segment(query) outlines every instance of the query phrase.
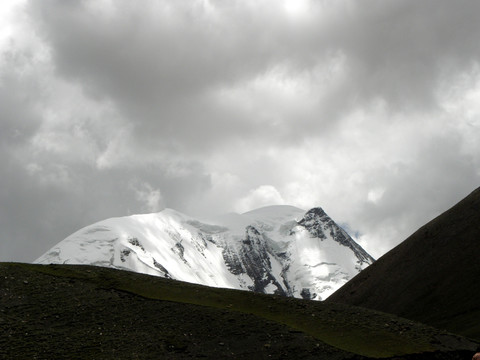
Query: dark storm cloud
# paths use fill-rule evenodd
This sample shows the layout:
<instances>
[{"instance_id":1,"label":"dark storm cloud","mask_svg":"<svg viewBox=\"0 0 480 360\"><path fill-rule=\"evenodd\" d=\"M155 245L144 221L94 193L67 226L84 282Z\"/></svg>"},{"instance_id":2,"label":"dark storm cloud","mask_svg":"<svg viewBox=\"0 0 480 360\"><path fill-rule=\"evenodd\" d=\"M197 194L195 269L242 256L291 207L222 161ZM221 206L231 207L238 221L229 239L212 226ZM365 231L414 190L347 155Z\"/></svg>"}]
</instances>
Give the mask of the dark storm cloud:
<instances>
[{"instance_id":1,"label":"dark storm cloud","mask_svg":"<svg viewBox=\"0 0 480 360\"><path fill-rule=\"evenodd\" d=\"M316 1L310 0L220 1L145 1L140 4L126 1L71 1L49 0L25 2L19 17L10 19L15 31L8 42L0 42L0 110L1 222L3 259L31 260L79 227L107 217L159 210L165 206L197 214L242 210L272 202L287 203L301 207L323 206L332 216L362 234L362 243L377 256L474 188L480 179L480 119L480 21L479 1ZM36 241L27 254L22 249Z\"/></svg>"},{"instance_id":2,"label":"dark storm cloud","mask_svg":"<svg viewBox=\"0 0 480 360\"><path fill-rule=\"evenodd\" d=\"M366 100L373 97L381 97L398 110L407 110L435 106L436 98L435 90L441 77L454 75L459 69L468 68L479 59L480 50L477 39L480 32L480 25L475 19L480 11L480 6L478 2L467 0L453 3L448 1L378 1L362 2L354 16L346 19L347 24L343 29L339 28L339 37L352 63L352 81L358 94Z\"/></svg>"},{"instance_id":3,"label":"dark storm cloud","mask_svg":"<svg viewBox=\"0 0 480 360\"><path fill-rule=\"evenodd\" d=\"M1 111L0 132L0 145L3 151L9 151L9 146L18 146L28 140L38 129L40 125L40 121L32 109L38 100L40 84L35 79L27 78L21 78L16 70L21 70L25 63L30 63L29 54L25 54L7 51L3 55L2 64L4 68L10 69L10 72L0 72L0 107Z\"/></svg>"},{"instance_id":4,"label":"dark storm cloud","mask_svg":"<svg viewBox=\"0 0 480 360\"><path fill-rule=\"evenodd\" d=\"M255 6L250 3L230 2L146 2L140 7L127 2L115 2L108 6L97 5L93 2L46 1L33 3L33 13L46 40L50 45L58 73L82 84L94 96L111 98L135 127L141 137L157 136L189 146L212 144L215 138L252 134L256 129L263 137L275 130L271 126L259 127L255 120L223 111L205 99L205 93L220 87L234 87L267 72L273 67L281 65L287 66L292 77L303 71L314 71L315 66L336 57L343 59L344 80L332 85L325 96L320 96L316 87L308 94L315 101L314 114L277 119L291 129L303 123L304 127L323 126L325 122L339 122L339 116L368 102L383 100L392 110L405 112L429 109L436 106L437 86L442 77L456 75L459 69L468 69L479 56L478 38L480 26L475 16L480 12L479 2L415 1L311 2L311 17L303 24L287 24L279 6Z\"/></svg>"},{"instance_id":5,"label":"dark storm cloud","mask_svg":"<svg viewBox=\"0 0 480 360\"><path fill-rule=\"evenodd\" d=\"M209 105L204 103L202 92L219 84L252 75L263 68L268 68L268 58L274 56L269 48L261 49L248 31L244 34L244 15L240 7L238 15L228 8L217 20L202 7L186 3L148 2L141 7L135 7L125 2L114 3L113 8L105 10L109 15L95 11L91 3L59 2L53 1L46 4L35 3L35 14L40 23L46 39L51 46L58 73L81 83L92 96L111 98L136 127L142 137L152 135L159 136L163 139L182 137L189 139L191 133L196 131L208 138L213 130L222 128L222 121ZM250 124L235 121L233 130L241 131Z\"/></svg>"}]
</instances>

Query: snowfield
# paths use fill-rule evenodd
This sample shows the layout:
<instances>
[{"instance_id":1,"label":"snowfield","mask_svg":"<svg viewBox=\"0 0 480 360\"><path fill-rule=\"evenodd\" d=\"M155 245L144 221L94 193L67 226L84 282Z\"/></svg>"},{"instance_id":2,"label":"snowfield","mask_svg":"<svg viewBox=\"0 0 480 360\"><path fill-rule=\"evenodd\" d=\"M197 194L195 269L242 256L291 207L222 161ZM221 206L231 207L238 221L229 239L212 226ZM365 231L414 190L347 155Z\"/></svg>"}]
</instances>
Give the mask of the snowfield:
<instances>
[{"instance_id":1,"label":"snowfield","mask_svg":"<svg viewBox=\"0 0 480 360\"><path fill-rule=\"evenodd\" d=\"M363 269L374 261L354 240L318 207L307 212L291 206L266 206L243 214L230 213L208 222L203 222L170 209L166 209L158 213L137 215L107 219L81 229L59 243L34 262L42 264L87 264L129 270L208 286L230 288L319 300L323 300Z\"/></svg>"}]
</instances>

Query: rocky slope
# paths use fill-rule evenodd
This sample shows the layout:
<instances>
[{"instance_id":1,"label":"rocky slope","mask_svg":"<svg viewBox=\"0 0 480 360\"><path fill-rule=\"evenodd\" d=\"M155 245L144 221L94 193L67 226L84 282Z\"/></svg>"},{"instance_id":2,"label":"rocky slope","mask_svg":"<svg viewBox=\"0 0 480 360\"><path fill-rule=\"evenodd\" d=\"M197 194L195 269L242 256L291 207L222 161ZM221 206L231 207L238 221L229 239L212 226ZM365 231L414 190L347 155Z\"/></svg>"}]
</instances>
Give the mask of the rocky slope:
<instances>
[{"instance_id":1,"label":"rocky slope","mask_svg":"<svg viewBox=\"0 0 480 360\"><path fill-rule=\"evenodd\" d=\"M358 275L330 297L328 301L357 305L395 314L422 322L480 340L480 286L478 286L480 277L480 187L453 207L422 227L402 243L380 258L370 267Z\"/></svg>"}]
</instances>

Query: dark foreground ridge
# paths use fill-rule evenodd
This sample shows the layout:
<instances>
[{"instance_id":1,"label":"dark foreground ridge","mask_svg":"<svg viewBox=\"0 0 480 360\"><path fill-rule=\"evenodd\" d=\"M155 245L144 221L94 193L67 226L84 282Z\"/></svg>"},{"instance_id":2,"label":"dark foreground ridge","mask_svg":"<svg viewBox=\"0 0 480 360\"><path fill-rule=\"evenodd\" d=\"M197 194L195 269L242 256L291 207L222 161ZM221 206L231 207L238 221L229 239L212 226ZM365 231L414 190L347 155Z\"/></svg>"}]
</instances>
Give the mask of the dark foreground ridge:
<instances>
[{"instance_id":1,"label":"dark foreground ridge","mask_svg":"<svg viewBox=\"0 0 480 360\"><path fill-rule=\"evenodd\" d=\"M244 359L294 359L357 360L377 358L420 360L427 359L470 359L479 345L461 337L391 315L347 305L325 303L233 290L211 288L135 273L99 267L66 265L40 265L0 263L0 359L189 359L193 358Z\"/></svg>"},{"instance_id":2,"label":"dark foreground ridge","mask_svg":"<svg viewBox=\"0 0 480 360\"><path fill-rule=\"evenodd\" d=\"M466 336L480 340L480 187L453 207L422 227L402 243L382 257L347 283L330 297L326 302L338 302L366 307L398 315Z\"/></svg>"}]
</instances>

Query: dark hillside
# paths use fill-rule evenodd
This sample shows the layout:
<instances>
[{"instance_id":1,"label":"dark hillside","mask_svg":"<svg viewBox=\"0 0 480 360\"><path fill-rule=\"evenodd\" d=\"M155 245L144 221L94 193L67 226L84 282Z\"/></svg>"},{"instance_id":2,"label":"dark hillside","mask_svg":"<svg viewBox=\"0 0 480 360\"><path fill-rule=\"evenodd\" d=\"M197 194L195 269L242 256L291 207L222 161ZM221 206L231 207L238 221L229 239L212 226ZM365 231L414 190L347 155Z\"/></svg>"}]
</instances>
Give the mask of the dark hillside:
<instances>
[{"instance_id":1,"label":"dark hillside","mask_svg":"<svg viewBox=\"0 0 480 360\"><path fill-rule=\"evenodd\" d=\"M189 359L193 358L274 359L326 359L330 360L379 358L402 359L470 359L478 345L461 337L388 314L341 304L330 304L241 291L210 288L136 273L89 266L12 264L3 262L0 267L0 359Z\"/></svg>"},{"instance_id":2,"label":"dark hillside","mask_svg":"<svg viewBox=\"0 0 480 360\"><path fill-rule=\"evenodd\" d=\"M421 228L402 243L379 259L373 264L350 281L330 297L327 302L331 303L338 302L371 308L415 320L473 338L480 339L480 187L453 207Z\"/></svg>"}]
</instances>

